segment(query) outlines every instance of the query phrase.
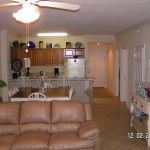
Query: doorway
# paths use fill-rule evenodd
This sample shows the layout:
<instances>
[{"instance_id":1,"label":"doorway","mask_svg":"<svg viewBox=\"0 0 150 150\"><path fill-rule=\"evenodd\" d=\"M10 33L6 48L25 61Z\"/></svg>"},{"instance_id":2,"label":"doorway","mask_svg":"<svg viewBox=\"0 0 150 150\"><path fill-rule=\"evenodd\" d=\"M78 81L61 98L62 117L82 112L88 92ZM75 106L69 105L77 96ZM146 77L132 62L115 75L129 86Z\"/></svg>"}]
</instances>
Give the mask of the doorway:
<instances>
[{"instance_id":1,"label":"doorway","mask_svg":"<svg viewBox=\"0 0 150 150\"><path fill-rule=\"evenodd\" d=\"M94 42L95 43L89 43L88 48L88 57L89 55L88 62L88 77L94 77L94 80L93 87L106 87L106 49L107 51L106 46L106 44L102 43L98 43Z\"/></svg>"}]
</instances>

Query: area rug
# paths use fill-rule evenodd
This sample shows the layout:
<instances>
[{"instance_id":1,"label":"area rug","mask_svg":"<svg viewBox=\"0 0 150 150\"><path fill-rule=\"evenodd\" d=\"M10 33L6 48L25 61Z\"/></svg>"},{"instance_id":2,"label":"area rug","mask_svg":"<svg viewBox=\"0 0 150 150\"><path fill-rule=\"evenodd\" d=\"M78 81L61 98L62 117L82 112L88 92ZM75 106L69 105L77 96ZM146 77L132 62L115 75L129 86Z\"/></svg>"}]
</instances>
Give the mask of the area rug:
<instances>
[{"instance_id":1,"label":"area rug","mask_svg":"<svg viewBox=\"0 0 150 150\"><path fill-rule=\"evenodd\" d=\"M93 90L93 98L112 98L112 96L108 91L106 88L98 87L94 87Z\"/></svg>"}]
</instances>

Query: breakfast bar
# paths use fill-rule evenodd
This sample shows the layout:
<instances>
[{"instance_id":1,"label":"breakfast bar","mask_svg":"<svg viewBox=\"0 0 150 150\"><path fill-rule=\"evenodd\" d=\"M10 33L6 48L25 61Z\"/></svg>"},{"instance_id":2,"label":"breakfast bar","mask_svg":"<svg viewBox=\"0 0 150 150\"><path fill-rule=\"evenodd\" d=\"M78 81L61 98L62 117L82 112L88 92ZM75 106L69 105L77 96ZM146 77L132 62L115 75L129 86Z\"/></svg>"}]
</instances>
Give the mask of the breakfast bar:
<instances>
[{"instance_id":1,"label":"breakfast bar","mask_svg":"<svg viewBox=\"0 0 150 150\"><path fill-rule=\"evenodd\" d=\"M92 102L93 94L93 85L94 79L92 78L68 78L66 79L69 85L73 87L73 92L71 100L75 100L83 102L90 103ZM13 87L17 86L17 79L9 79L8 85L9 89L13 88ZM31 86L33 88L38 88L37 85L37 79L35 78L30 78ZM55 79L51 79L50 77L50 82L53 87L53 88L57 87L57 81L59 80Z\"/></svg>"}]
</instances>

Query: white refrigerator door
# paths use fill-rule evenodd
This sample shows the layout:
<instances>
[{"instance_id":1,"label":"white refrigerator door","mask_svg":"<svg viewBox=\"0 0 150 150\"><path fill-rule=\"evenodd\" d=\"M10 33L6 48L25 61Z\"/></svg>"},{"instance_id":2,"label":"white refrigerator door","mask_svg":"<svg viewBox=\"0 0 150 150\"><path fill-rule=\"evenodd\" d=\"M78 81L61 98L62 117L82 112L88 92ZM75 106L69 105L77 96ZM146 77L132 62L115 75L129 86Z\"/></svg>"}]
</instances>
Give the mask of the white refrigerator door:
<instances>
[{"instance_id":1,"label":"white refrigerator door","mask_svg":"<svg viewBox=\"0 0 150 150\"><path fill-rule=\"evenodd\" d=\"M68 59L67 67L68 75L69 78L85 78L85 59Z\"/></svg>"}]
</instances>

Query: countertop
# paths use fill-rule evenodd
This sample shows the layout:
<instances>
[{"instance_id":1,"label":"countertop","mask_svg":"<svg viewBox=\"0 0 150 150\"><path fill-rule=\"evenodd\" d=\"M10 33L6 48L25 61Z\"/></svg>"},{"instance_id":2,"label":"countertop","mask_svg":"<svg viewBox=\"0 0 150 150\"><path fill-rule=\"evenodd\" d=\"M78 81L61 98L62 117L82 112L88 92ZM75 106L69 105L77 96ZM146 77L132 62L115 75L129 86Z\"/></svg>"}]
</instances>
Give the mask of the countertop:
<instances>
[{"instance_id":1,"label":"countertop","mask_svg":"<svg viewBox=\"0 0 150 150\"><path fill-rule=\"evenodd\" d=\"M84 78L66 78L66 80L76 80L74 81L78 80L76 81L81 80L94 80L94 78L92 77L86 77ZM50 76L46 76L51 80L57 80L58 78L59 77L52 76L48 77ZM32 80L35 80L39 77L37 76L30 76L29 78ZM10 79L7 81L16 81L17 79L8 78Z\"/></svg>"}]
</instances>

